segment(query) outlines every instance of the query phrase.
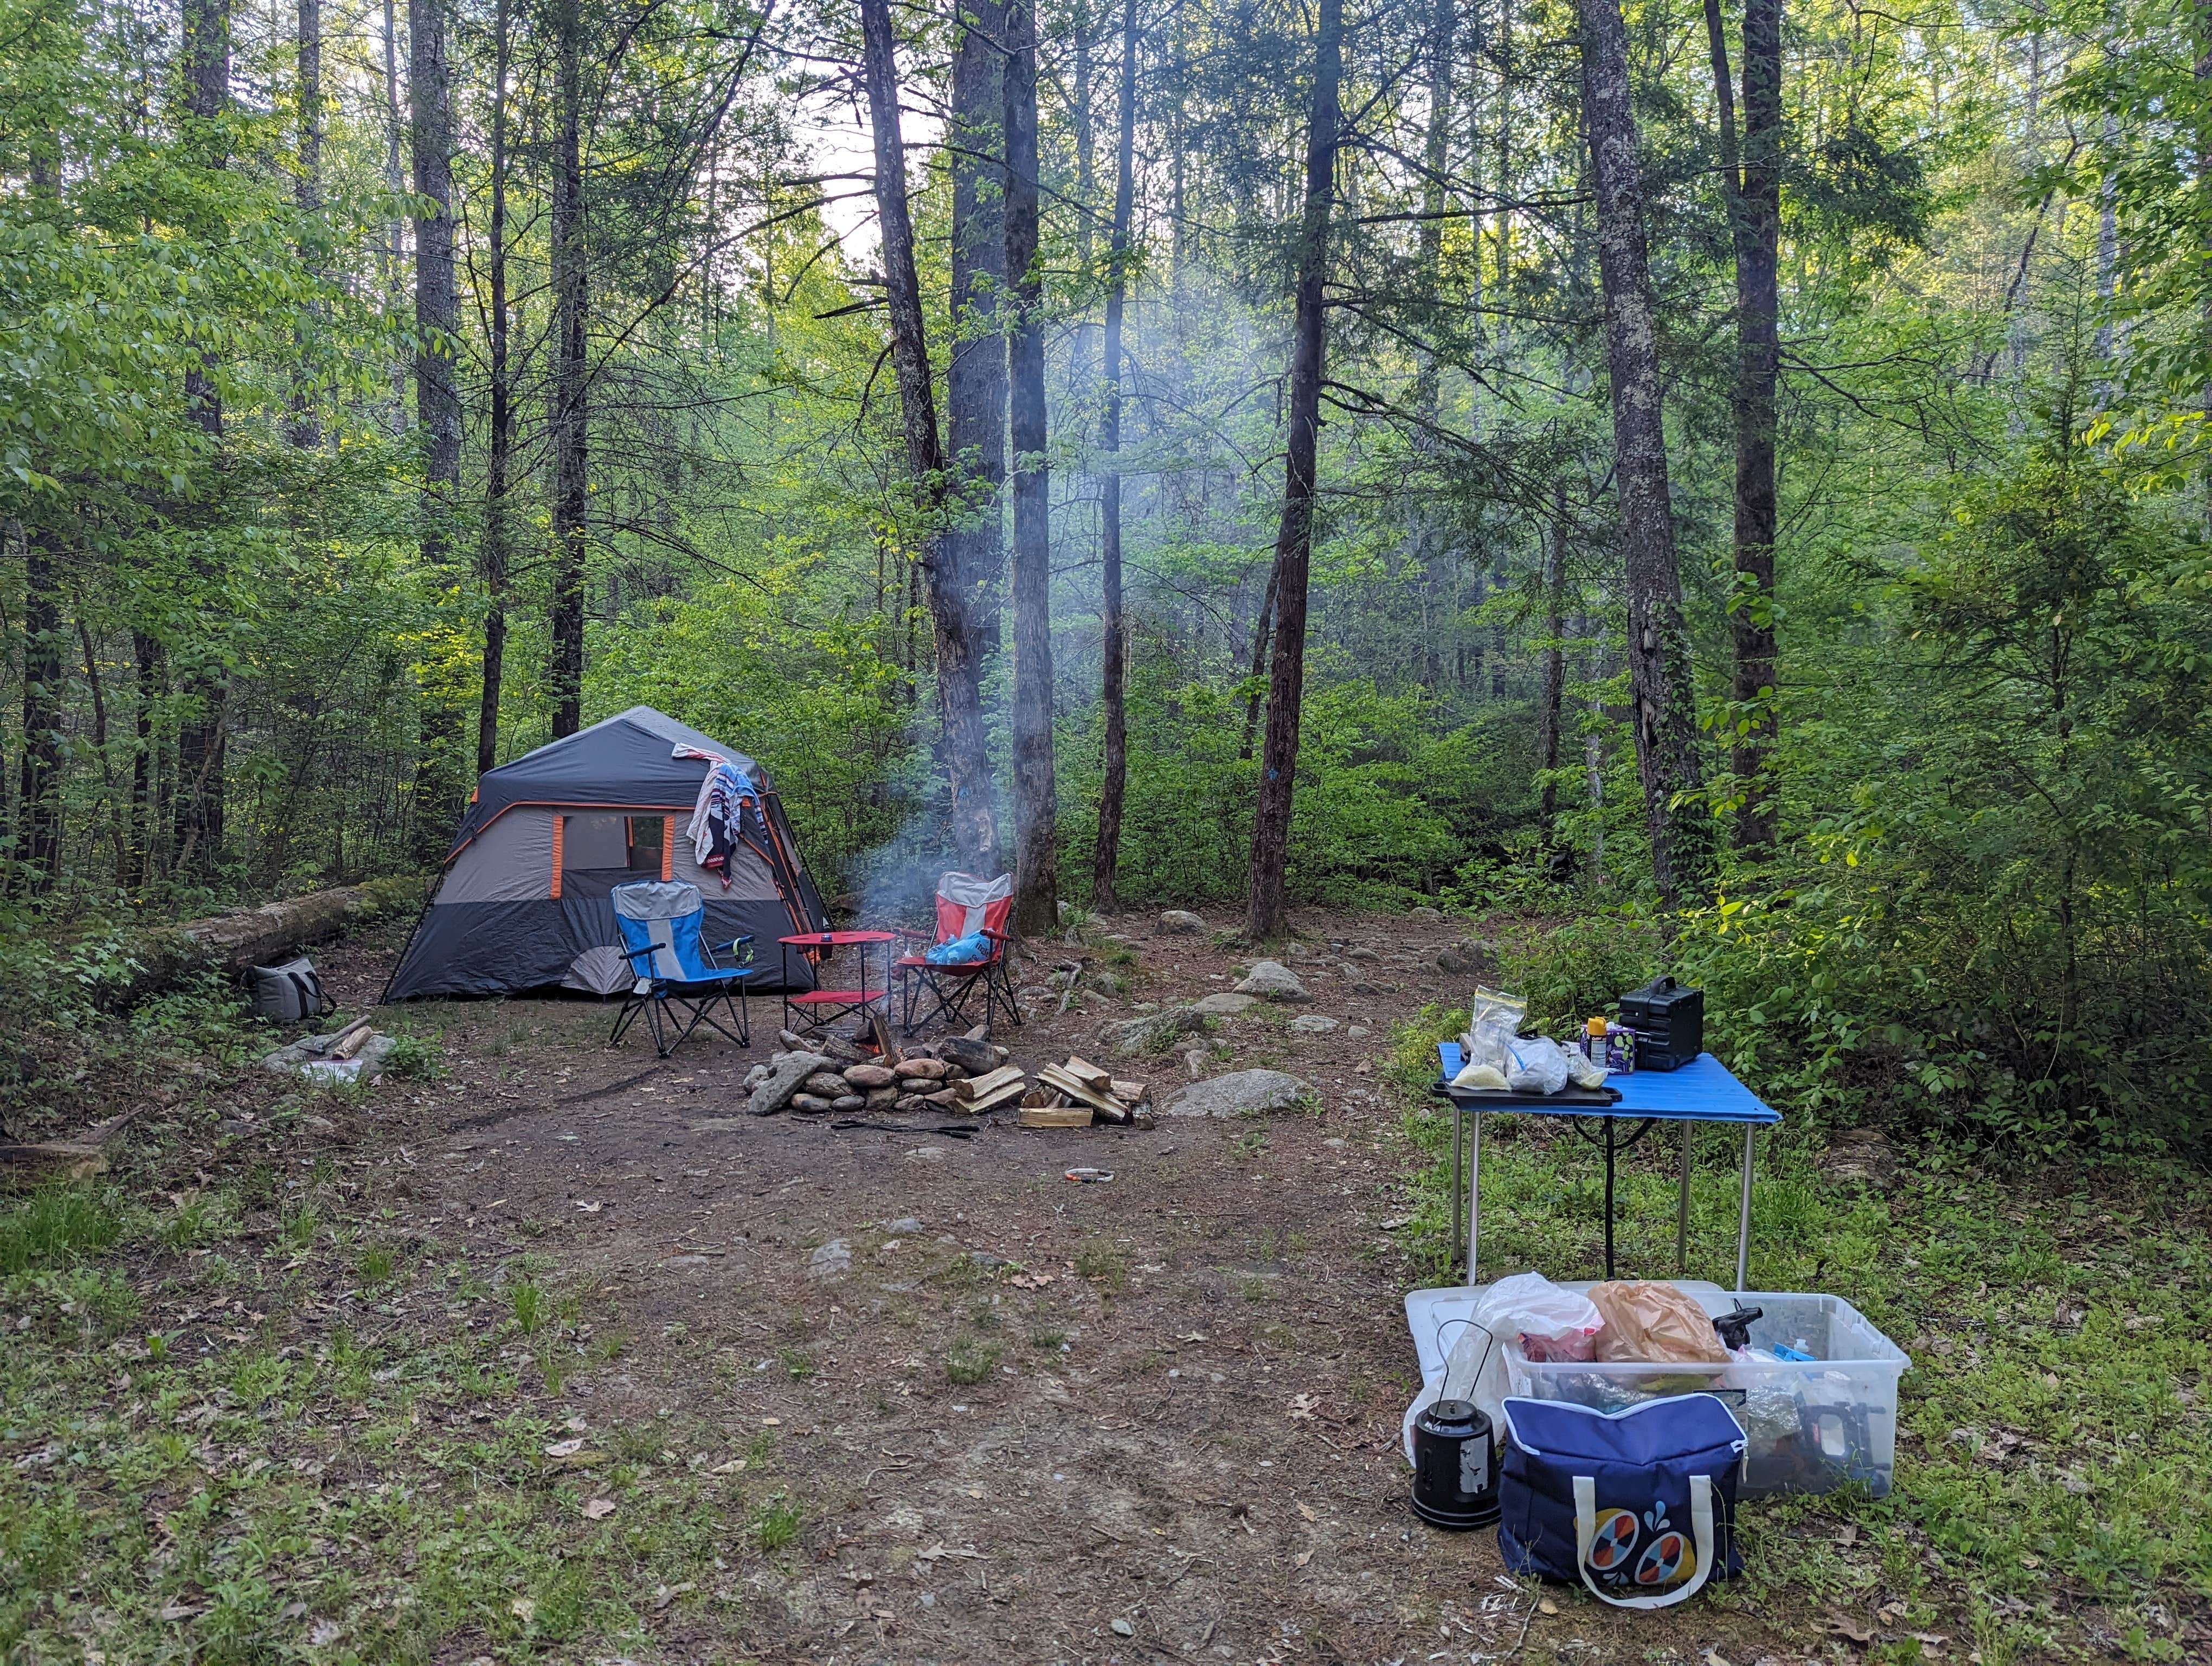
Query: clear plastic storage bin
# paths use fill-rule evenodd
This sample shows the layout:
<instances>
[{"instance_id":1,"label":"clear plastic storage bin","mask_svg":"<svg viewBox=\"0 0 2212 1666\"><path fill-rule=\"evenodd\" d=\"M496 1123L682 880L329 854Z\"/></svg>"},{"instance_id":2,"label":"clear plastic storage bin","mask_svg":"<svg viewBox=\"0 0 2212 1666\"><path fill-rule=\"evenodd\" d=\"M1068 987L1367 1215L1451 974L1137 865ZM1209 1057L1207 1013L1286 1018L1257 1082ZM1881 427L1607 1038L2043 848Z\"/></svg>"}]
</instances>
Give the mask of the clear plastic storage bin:
<instances>
[{"instance_id":1,"label":"clear plastic storage bin","mask_svg":"<svg viewBox=\"0 0 2212 1666\"><path fill-rule=\"evenodd\" d=\"M1531 1362L1514 1340L1503 1344L1514 1395L1585 1405L1608 1411L1670 1395L1711 1390L1729 1404L1749 1437L1742 1495L1826 1492L1855 1481L1881 1497L1890 1491L1894 1457L1899 1380L1910 1359L1850 1304L1833 1295L1785 1292L1730 1293L1684 1281L1683 1287L1715 1316L1729 1312L1733 1302L1765 1310L1749 1333L1750 1353L1779 1346L1813 1355L1811 1361L1759 1359L1708 1366L1640 1363Z\"/></svg>"}]
</instances>

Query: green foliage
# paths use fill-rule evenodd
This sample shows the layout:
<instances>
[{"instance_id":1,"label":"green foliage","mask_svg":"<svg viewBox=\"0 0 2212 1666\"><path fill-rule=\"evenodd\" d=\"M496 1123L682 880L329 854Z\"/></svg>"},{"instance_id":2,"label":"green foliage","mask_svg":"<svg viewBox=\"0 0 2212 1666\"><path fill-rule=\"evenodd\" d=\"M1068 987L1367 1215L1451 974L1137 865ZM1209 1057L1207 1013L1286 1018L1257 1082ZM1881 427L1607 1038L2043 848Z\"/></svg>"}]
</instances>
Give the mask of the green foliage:
<instances>
[{"instance_id":1,"label":"green foliage","mask_svg":"<svg viewBox=\"0 0 2212 1666\"><path fill-rule=\"evenodd\" d=\"M112 1190L72 1184L44 1186L0 1211L0 1276L34 1268L65 1266L112 1246L123 1234L124 1220L121 1197Z\"/></svg>"},{"instance_id":2,"label":"green foliage","mask_svg":"<svg viewBox=\"0 0 2212 1666\"><path fill-rule=\"evenodd\" d=\"M436 1079L447 1073L437 1043L416 1035L397 1036L383 1057L382 1068L386 1074L402 1081L426 1081Z\"/></svg>"}]
</instances>

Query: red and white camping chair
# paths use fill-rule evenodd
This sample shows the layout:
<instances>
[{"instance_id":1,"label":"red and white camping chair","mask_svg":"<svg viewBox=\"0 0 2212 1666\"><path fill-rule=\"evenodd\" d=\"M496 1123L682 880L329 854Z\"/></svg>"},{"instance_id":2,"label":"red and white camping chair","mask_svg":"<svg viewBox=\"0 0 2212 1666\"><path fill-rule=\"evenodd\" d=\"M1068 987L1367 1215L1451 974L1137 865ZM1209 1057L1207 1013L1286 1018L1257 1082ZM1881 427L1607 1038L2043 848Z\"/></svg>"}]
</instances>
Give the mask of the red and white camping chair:
<instances>
[{"instance_id":1,"label":"red and white camping chair","mask_svg":"<svg viewBox=\"0 0 2212 1666\"><path fill-rule=\"evenodd\" d=\"M901 1029L906 1034L939 1022L956 1027L966 1024L971 1000L981 988L987 1031L1001 1009L1016 1027L1022 1022L1006 966L1007 925L1013 897L1010 876L986 879L958 872L942 875L935 894L935 936L902 929L898 935L917 946L900 957L892 966L900 996Z\"/></svg>"}]
</instances>

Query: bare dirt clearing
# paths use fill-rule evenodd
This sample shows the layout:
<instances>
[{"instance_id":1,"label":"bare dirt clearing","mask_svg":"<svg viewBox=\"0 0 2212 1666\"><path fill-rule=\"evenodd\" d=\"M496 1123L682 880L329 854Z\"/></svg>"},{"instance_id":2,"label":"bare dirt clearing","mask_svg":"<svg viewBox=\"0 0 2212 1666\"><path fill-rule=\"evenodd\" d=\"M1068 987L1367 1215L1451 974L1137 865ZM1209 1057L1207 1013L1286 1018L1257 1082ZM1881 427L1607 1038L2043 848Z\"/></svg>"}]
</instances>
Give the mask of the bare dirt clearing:
<instances>
[{"instance_id":1,"label":"bare dirt clearing","mask_svg":"<svg viewBox=\"0 0 2212 1666\"><path fill-rule=\"evenodd\" d=\"M1398 1427L1416 1380L1400 1300L1413 1273L1389 1234L1413 1154L1378 1068L1391 1022L1426 1000L1462 998L1473 978L1435 969L1451 934L1434 921L1309 917L1291 964L1314 999L1217 1017L1211 1032L1123 1067L1153 1080L1157 1102L1192 1076L1265 1066L1303 1074L1317 1090L1312 1112L1241 1119L1164 1117L1155 1130L1018 1130L1001 1114L958 1138L930 1116L898 1133L738 1115L743 1073L771 1047L777 1002L757 1002L750 1054L712 1041L658 1064L642 1045L606 1049L603 1008L556 1001L422 1006L398 1016L441 1034L449 1078L375 1099L360 1196L422 1244L464 1245L472 1263L521 1256L540 1284L581 1294L548 1383L517 1386L550 1426L575 1420L588 1443L643 1429L663 1468L723 1477L734 1514L770 1475L800 1524L749 1574L739 1613L688 1601L647 1626L670 1658L740 1652L820 1659L1414 1658L1601 1643L1618 1626L1563 1592L1546 1606L1503 1579L1490 1534L1438 1535L1410 1515ZM1097 1047L1102 1021L1230 988L1238 960L1205 937L1135 932L1085 952L1075 1002L1000 1037L1027 1067ZM1706 1608L1662 1623L1687 1656L1712 1645L1745 1662L1772 1650L1755 1620ZM368 989L380 960L358 952L328 958L341 996ZM1073 1164L1111 1170L1110 1183L1072 1184L1062 1173ZM630 1340L614 1359L594 1344L617 1332ZM649 1458L629 1485L657 1484Z\"/></svg>"}]
</instances>

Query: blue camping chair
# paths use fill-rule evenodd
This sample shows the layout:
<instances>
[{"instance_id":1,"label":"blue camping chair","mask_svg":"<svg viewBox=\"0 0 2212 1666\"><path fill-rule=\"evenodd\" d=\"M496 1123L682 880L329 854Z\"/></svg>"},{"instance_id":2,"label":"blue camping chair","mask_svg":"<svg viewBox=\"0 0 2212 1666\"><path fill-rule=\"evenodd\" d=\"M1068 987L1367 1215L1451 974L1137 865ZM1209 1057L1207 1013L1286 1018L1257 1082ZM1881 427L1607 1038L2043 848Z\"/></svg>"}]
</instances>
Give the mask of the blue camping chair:
<instances>
[{"instance_id":1,"label":"blue camping chair","mask_svg":"<svg viewBox=\"0 0 2212 1666\"><path fill-rule=\"evenodd\" d=\"M749 935L713 947L701 943L705 907L698 887L687 882L644 881L614 886L610 892L625 956L635 979L615 1023L609 1045L617 1044L640 1012L647 1015L659 1056L665 1059L703 1022L740 1047L750 1047L749 1018L744 1006L745 982L756 974ZM715 947L735 958L744 951L739 964L725 970L716 963ZM734 1027L726 1027L714 1014L718 1005Z\"/></svg>"}]
</instances>

